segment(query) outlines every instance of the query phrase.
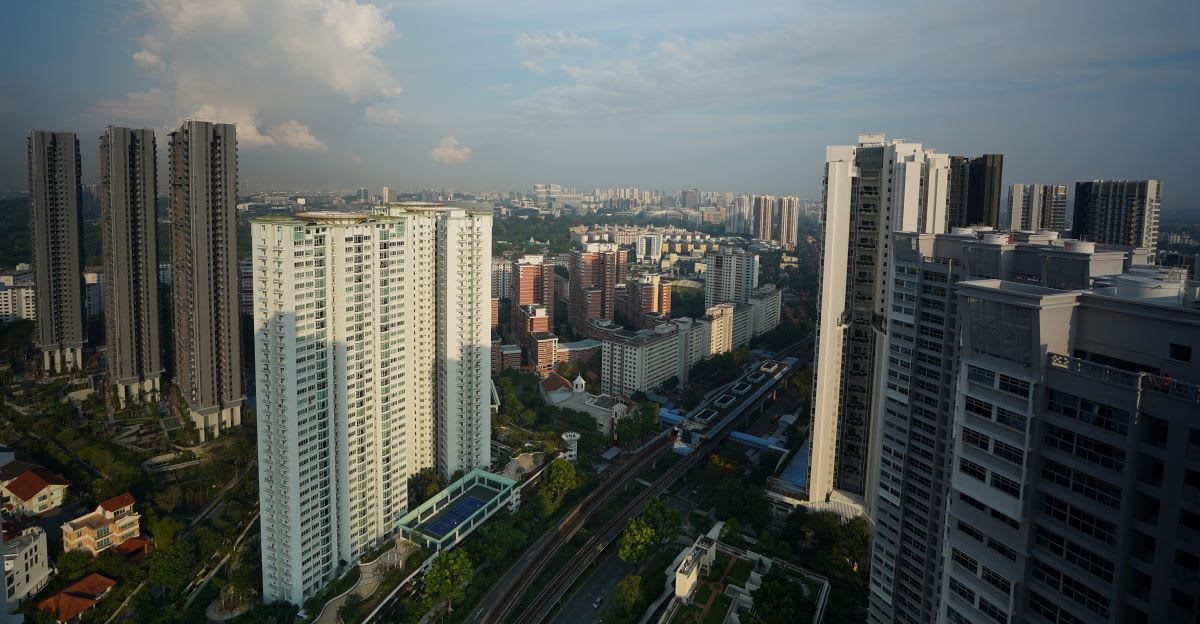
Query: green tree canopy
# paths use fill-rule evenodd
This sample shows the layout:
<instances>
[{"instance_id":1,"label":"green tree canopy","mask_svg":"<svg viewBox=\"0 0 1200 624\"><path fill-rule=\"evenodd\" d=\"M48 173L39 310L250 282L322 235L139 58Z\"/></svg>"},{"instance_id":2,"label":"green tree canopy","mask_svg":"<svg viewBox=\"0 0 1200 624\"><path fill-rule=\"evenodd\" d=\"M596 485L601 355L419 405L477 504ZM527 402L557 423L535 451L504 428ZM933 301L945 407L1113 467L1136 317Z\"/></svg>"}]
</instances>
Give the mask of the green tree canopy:
<instances>
[{"instance_id":1,"label":"green tree canopy","mask_svg":"<svg viewBox=\"0 0 1200 624\"><path fill-rule=\"evenodd\" d=\"M448 611L452 611L454 603L463 599L465 595L464 587L470 583L473 573L473 568L470 559L465 550L460 549L445 551L441 551L433 561L430 568L425 577L425 590L427 597L436 602L446 601L448 607Z\"/></svg>"},{"instance_id":2,"label":"green tree canopy","mask_svg":"<svg viewBox=\"0 0 1200 624\"><path fill-rule=\"evenodd\" d=\"M540 488L547 497L556 507L560 504L567 493L579 486L579 479L574 464L562 459L555 459L547 468L541 479L541 484Z\"/></svg>"},{"instance_id":3,"label":"green tree canopy","mask_svg":"<svg viewBox=\"0 0 1200 624\"><path fill-rule=\"evenodd\" d=\"M632 563L636 569L637 564L645 559L653 552L656 541L654 530L640 515L629 522L620 539L618 546L618 555L622 560Z\"/></svg>"}]
</instances>

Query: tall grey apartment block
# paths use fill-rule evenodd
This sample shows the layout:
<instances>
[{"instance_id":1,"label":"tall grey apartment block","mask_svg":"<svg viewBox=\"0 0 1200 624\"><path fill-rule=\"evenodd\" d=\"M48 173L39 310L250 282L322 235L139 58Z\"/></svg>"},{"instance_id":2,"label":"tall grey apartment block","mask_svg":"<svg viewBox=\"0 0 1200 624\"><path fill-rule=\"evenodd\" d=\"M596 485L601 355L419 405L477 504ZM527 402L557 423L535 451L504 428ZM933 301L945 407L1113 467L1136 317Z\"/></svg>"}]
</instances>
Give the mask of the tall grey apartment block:
<instances>
[{"instance_id":1,"label":"tall grey apartment block","mask_svg":"<svg viewBox=\"0 0 1200 624\"><path fill-rule=\"evenodd\" d=\"M86 330L84 312L84 290L82 274L82 207L79 148L75 133L34 130L28 136L28 173L31 244L35 281L39 347L43 356L43 371L53 373L82 368Z\"/></svg>"},{"instance_id":2,"label":"tall grey apartment block","mask_svg":"<svg viewBox=\"0 0 1200 624\"><path fill-rule=\"evenodd\" d=\"M156 209L157 185L157 165L155 136L152 129L133 129L109 126L100 140L100 220L105 274L104 287L105 316L107 327L107 360L109 375L122 403L143 397L154 398L158 396L163 369L159 331L158 252Z\"/></svg>"},{"instance_id":3,"label":"tall grey apartment block","mask_svg":"<svg viewBox=\"0 0 1200 624\"><path fill-rule=\"evenodd\" d=\"M237 150L235 125L189 120L171 134L169 158L170 207L172 222L172 277L175 343L175 381L203 440L241 422L242 390L236 226L237 181Z\"/></svg>"},{"instance_id":4,"label":"tall grey apartment block","mask_svg":"<svg viewBox=\"0 0 1200 624\"><path fill-rule=\"evenodd\" d=\"M1180 270L1137 266L1120 275L1094 280L1090 289L1059 290L1028 280L1015 281L973 275L957 284L961 345L952 449L953 461L943 550L940 622L1061 622L1102 623L1195 622L1200 615L1200 322L1196 283L1187 283Z\"/></svg>"},{"instance_id":5,"label":"tall grey apartment block","mask_svg":"<svg viewBox=\"0 0 1200 624\"><path fill-rule=\"evenodd\" d=\"M1072 232L1074 237L1105 244L1125 245L1150 249L1152 261L1157 255L1162 186L1158 180L1094 180L1076 183L1074 202Z\"/></svg>"},{"instance_id":6,"label":"tall grey apartment block","mask_svg":"<svg viewBox=\"0 0 1200 624\"><path fill-rule=\"evenodd\" d=\"M943 533L952 462L951 450L958 369L958 309L956 284L961 280L984 276L1049 285L1058 288L1087 288L1094 278L1120 274L1131 261L1144 259L1144 252L1127 249L1096 254L1090 245L1060 240L1057 232L997 232L990 229L955 228L951 234L897 232L892 235L892 272L886 345L887 358L877 382L881 404L877 442L873 509L875 522L869 604L870 622L932 622L938 617L939 593L928 588L941 586Z\"/></svg>"}]
</instances>

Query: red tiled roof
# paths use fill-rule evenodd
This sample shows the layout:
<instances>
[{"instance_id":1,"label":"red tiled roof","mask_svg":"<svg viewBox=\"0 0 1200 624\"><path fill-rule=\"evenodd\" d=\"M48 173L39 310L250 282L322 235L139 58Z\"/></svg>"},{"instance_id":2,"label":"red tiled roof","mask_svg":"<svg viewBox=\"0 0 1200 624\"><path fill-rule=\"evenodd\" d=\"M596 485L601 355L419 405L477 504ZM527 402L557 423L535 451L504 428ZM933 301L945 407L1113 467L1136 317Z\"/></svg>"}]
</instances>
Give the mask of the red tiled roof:
<instances>
[{"instance_id":1,"label":"red tiled roof","mask_svg":"<svg viewBox=\"0 0 1200 624\"><path fill-rule=\"evenodd\" d=\"M23 472L6 486L9 492L23 501L30 501L49 485L70 485L62 476L40 468L35 468Z\"/></svg>"},{"instance_id":2,"label":"red tiled roof","mask_svg":"<svg viewBox=\"0 0 1200 624\"><path fill-rule=\"evenodd\" d=\"M58 622L68 622L75 619L95 605L102 595L116 585L115 581L97 573L93 573L83 578L56 594L38 603L38 610L52 613Z\"/></svg>"},{"instance_id":3,"label":"red tiled roof","mask_svg":"<svg viewBox=\"0 0 1200 624\"><path fill-rule=\"evenodd\" d=\"M148 548L151 544L150 540L139 536L128 539L117 546L117 550L123 554L127 555L140 550Z\"/></svg>"},{"instance_id":4,"label":"red tiled roof","mask_svg":"<svg viewBox=\"0 0 1200 624\"><path fill-rule=\"evenodd\" d=\"M133 505L135 500L130 493L127 492L104 501L100 503L100 507L107 511L111 512Z\"/></svg>"},{"instance_id":5,"label":"red tiled roof","mask_svg":"<svg viewBox=\"0 0 1200 624\"><path fill-rule=\"evenodd\" d=\"M550 375L542 382L542 386L545 392L552 392L560 390L572 390L573 387L571 383L561 376L555 373Z\"/></svg>"},{"instance_id":6,"label":"red tiled roof","mask_svg":"<svg viewBox=\"0 0 1200 624\"><path fill-rule=\"evenodd\" d=\"M41 468L38 465L18 460L15 460L0 467L0 481L8 481L16 478L25 472L37 468Z\"/></svg>"}]
</instances>

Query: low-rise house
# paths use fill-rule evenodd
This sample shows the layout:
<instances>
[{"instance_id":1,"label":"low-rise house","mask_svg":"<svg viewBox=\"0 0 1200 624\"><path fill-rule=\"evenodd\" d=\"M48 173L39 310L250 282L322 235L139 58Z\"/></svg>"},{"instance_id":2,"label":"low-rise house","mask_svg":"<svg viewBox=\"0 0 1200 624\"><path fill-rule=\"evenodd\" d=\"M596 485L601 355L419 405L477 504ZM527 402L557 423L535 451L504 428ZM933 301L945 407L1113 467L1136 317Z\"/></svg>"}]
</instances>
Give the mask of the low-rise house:
<instances>
[{"instance_id":1,"label":"low-rise house","mask_svg":"<svg viewBox=\"0 0 1200 624\"><path fill-rule=\"evenodd\" d=\"M134 509L135 501L131 494L125 493L100 503L94 511L62 525L64 551L82 550L93 556L113 546L121 544L127 540L140 535L140 515Z\"/></svg>"},{"instance_id":2,"label":"low-rise house","mask_svg":"<svg viewBox=\"0 0 1200 624\"><path fill-rule=\"evenodd\" d=\"M564 378L556 374L552 374L539 385L539 391L546 404L583 413L592 417L596 424L596 430L610 440L613 439L618 421L625 417L628 409L625 403L610 395L593 395L586 392L585 381L578 375L574 382L569 382Z\"/></svg>"},{"instance_id":3,"label":"low-rise house","mask_svg":"<svg viewBox=\"0 0 1200 624\"><path fill-rule=\"evenodd\" d=\"M14 478L3 483L2 491L4 511L13 516L30 516L43 514L62 505L70 483L61 475L36 466L25 470Z\"/></svg>"},{"instance_id":4,"label":"low-rise house","mask_svg":"<svg viewBox=\"0 0 1200 624\"><path fill-rule=\"evenodd\" d=\"M40 611L50 613L59 624L69 624L79 621L82 615L91 609L110 592L117 582L97 573L92 573L50 597L40 602L37 606Z\"/></svg>"},{"instance_id":5,"label":"low-rise house","mask_svg":"<svg viewBox=\"0 0 1200 624\"><path fill-rule=\"evenodd\" d=\"M55 569L51 566L45 531L39 527L28 527L19 536L4 541L4 559L6 594L9 602L14 604L41 591L51 579Z\"/></svg>"}]
</instances>

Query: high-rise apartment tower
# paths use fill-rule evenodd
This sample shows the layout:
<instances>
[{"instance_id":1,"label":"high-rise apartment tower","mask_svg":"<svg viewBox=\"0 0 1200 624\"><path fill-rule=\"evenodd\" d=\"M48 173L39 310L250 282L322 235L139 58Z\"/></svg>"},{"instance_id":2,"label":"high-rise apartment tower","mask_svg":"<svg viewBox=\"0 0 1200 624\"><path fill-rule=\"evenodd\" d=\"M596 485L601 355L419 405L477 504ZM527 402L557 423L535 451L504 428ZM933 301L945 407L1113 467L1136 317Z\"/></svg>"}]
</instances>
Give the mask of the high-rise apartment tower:
<instances>
[{"instance_id":1,"label":"high-rise apartment tower","mask_svg":"<svg viewBox=\"0 0 1200 624\"><path fill-rule=\"evenodd\" d=\"M133 129L109 126L100 140L101 232L104 268L104 302L107 337L106 359L110 378L120 402L158 396L163 368L159 321L157 210L157 156L154 132L150 129Z\"/></svg>"},{"instance_id":2,"label":"high-rise apartment tower","mask_svg":"<svg viewBox=\"0 0 1200 624\"><path fill-rule=\"evenodd\" d=\"M43 371L53 373L82 368L86 330L84 316L84 290L82 274L82 241L80 167L79 148L75 133L34 130L28 136L28 176L31 244L35 282L38 332L37 346L42 353Z\"/></svg>"},{"instance_id":3,"label":"high-rise apartment tower","mask_svg":"<svg viewBox=\"0 0 1200 624\"><path fill-rule=\"evenodd\" d=\"M1143 247L1150 250L1152 260L1157 257L1157 253L1162 186L1161 182L1154 180L1129 181L1123 180L1096 180L1076 183L1073 214L1072 236L1099 243Z\"/></svg>"},{"instance_id":4,"label":"high-rise apartment tower","mask_svg":"<svg viewBox=\"0 0 1200 624\"><path fill-rule=\"evenodd\" d=\"M408 510L407 479L422 469L435 468L444 475L490 465L489 377L490 373L490 214L423 203L379 205L372 214L302 213L289 217L263 217L252 221L255 282L255 357L257 370L260 490L262 517L264 598L302 604L340 571L397 533L397 520Z\"/></svg>"},{"instance_id":5,"label":"high-rise apartment tower","mask_svg":"<svg viewBox=\"0 0 1200 624\"><path fill-rule=\"evenodd\" d=\"M237 149L235 125L188 120L171 135L169 155L169 199L172 224L172 274L175 352L174 378L202 440L230 426L240 425L244 398L242 388L236 226L237 183Z\"/></svg>"},{"instance_id":6,"label":"high-rise apartment tower","mask_svg":"<svg viewBox=\"0 0 1200 624\"><path fill-rule=\"evenodd\" d=\"M863 134L856 145L828 146L825 166L820 295L814 357L813 405L808 486L808 500L823 501L845 494L849 502L862 505L870 502L871 453L877 397L872 387L876 368L884 360L882 335L893 310L887 306L886 292L890 286L888 247L892 230L943 232L948 198L949 157L900 140L887 141L882 134Z\"/></svg>"}]
</instances>

